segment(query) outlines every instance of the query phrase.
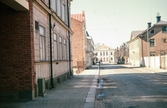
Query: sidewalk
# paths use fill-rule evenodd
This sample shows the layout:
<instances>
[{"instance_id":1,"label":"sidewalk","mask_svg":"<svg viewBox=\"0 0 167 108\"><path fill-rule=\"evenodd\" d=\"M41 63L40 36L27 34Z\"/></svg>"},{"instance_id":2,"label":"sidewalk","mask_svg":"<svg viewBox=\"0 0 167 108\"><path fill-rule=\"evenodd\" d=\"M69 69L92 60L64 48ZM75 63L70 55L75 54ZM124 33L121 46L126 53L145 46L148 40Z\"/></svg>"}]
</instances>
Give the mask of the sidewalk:
<instances>
[{"instance_id":1,"label":"sidewalk","mask_svg":"<svg viewBox=\"0 0 167 108\"><path fill-rule=\"evenodd\" d=\"M49 90L46 92L46 96L42 97L38 97L33 100L26 102L8 103L4 103L0 104L0 108L94 108L94 101L96 89L96 85L98 76L97 77L98 70L97 72L98 68L97 65L95 65L91 67L91 68L84 71L79 74L74 74L74 76L72 79L68 79L68 80L60 84L53 89Z\"/></svg>"},{"instance_id":2,"label":"sidewalk","mask_svg":"<svg viewBox=\"0 0 167 108\"><path fill-rule=\"evenodd\" d=\"M144 72L144 71L152 73L156 73L164 75L167 75L167 70L165 69L156 68L152 67L148 68L150 67L137 67L129 65L123 65L126 67L131 68L142 71Z\"/></svg>"}]
</instances>

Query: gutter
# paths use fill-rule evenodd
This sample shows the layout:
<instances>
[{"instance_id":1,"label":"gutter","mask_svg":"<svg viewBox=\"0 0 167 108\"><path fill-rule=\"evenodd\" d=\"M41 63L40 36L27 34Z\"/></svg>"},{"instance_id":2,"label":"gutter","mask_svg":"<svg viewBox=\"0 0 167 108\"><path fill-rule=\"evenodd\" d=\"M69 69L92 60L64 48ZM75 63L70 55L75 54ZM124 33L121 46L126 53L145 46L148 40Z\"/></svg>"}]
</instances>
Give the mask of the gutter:
<instances>
[{"instance_id":1,"label":"gutter","mask_svg":"<svg viewBox=\"0 0 167 108\"><path fill-rule=\"evenodd\" d=\"M68 31L68 36L69 50L69 66L70 76L73 76L71 69L71 47L70 34L69 29ZM67 0L67 13L68 19L67 17L68 23L68 27L70 30L70 20L69 7L69 0Z\"/></svg>"},{"instance_id":2,"label":"gutter","mask_svg":"<svg viewBox=\"0 0 167 108\"><path fill-rule=\"evenodd\" d=\"M49 12L49 27L50 41L50 65L51 71L50 69L51 73L51 78L50 76L51 82L51 88L54 88L53 79L53 69L52 56L52 27L51 18L51 14ZM51 9L51 5L50 2L51 4L50 0L49 1L49 9Z\"/></svg>"}]
</instances>

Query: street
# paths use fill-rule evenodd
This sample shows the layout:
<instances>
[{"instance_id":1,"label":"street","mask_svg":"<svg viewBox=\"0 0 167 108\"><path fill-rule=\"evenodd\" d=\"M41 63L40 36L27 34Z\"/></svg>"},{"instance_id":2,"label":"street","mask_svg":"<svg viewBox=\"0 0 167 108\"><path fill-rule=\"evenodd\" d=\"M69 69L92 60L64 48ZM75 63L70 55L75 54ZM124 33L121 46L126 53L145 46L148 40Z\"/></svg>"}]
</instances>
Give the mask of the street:
<instances>
[{"instance_id":1,"label":"street","mask_svg":"<svg viewBox=\"0 0 167 108\"><path fill-rule=\"evenodd\" d=\"M155 72L154 74L154 71L150 72L147 71L136 67L137 68L129 67L124 67L123 65L119 65L101 64L100 75L100 79L103 79L104 83L102 89L98 90L97 91L97 96L100 92L105 94L105 95L104 99L96 99L95 104L95 108L167 108L167 83L166 78L167 80L167 76L166 72Z\"/></svg>"},{"instance_id":2,"label":"street","mask_svg":"<svg viewBox=\"0 0 167 108\"><path fill-rule=\"evenodd\" d=\"M92 103L95 107L89 106L85 106L87 105L86 101L87 97L89 100L88 93L91 89L91 85L93 85L93 80L95 77L98 70L98 64L93 66L89 69L87 69L82 72L78 74L74 72L74 77L58 85L53 89L47 91L46 96L42 97L37 97L30 101L18 102L4 103L0 103L0 108L167 108L167 81L166 83L167 75L167 71L162 69L141 68L133 67L128 67L128 65L117 65L105 64L101 64L99 79L103 79L103 85L101 89L95 86L96 91L95 95L89 94L93 98L95 97L95 101ZM102 99L97 97L100 92L105 95Z\"/></svg>"}]
</instances>

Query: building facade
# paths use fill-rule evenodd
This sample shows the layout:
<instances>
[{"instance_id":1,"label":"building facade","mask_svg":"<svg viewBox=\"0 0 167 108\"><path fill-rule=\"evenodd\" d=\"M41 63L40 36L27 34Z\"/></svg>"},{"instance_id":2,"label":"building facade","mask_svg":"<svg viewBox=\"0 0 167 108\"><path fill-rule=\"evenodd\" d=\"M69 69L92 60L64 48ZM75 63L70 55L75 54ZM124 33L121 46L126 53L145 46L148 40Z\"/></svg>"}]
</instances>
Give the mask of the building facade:
<instances>
[{"instance_id":1,"label":"building facade","mask_svg":"<svg viewBox=\"0 0 167 108\"><path fill-rule=\"evenodd\" d=\"M71 26L72 30L74 33L72 37L72 47L73 63L73 67L78 69L76 70L79 72L80 72L86 68L90 67L92 63L92 59L91 61L93 50L92 52L93 48L93 43L94 45L92 38L89 36L87 30L86 32L86 27L85 14L83 10L82 13L83 14L71 14Z\"/></svg>"},{"instance_id":2,"label":"building facade","mask_svg":"<svg viewBox=\"0 0 167 108\"><path fill-rule=\"evenodd\" d=\"M160 56L162 55L166 55L167 51L167 46L166 41L167 33L166 35L167 29L167 23L166 21L162 21L160 16L157 16L157 21L152 27L150 22L149 24L148 22L148 28L136 36L134 39L130 40L129 45L129 52L131 63L135 61L137 63L137 67L139 64L139 66L156 67L160 67L160 64L158 63L161 63Z\"/></svg>"},{"instance_id":3,"label":"building facade","mask_svg":"<svg viewBox=\"0 0 167 108\"><path fill-rule=\"evenodd\" d=\"M114 49L112 49L112 48L107 46L103 44L104 45L98 46L100 47L95 48L94 53L96 54L97 60L98 61L102 61L104 63L114 63Z\"/></svg>"},{"instance_id":4,"label":"building facade","mask_svg":"<svg viewBox=\"0 0 167 108\"><path fill-rule=\"evenodd\" d=\"M86 42L87 40L86 47L86 66L87 68L91 67L91 65L95 64L95 62L94 58L95 60L94 55L94 42L91 36L90 37L87 31Z\"/></svg>"},{"instance_id":5,"label":"building facade","mask_svg":"<svg viewBox=\"0 0 167 108\"><path fill-rule=\"evenodd\" d=\"M129 60L129 47L127 43L123 43L120 47L120 56L118 61L123 64L128 64Z\"/></svg>"},{"instance_id":6,"label":"building facade","mask_svg":"<svg viewBox=\"0 0 167 108\"><path fill-rule=\"evenodd\" d=\"M144 31L140 30L138 31L133 31L131 32L130 41L128 42L129 48L129 61L130 65L136 66L140 66L141 64L141 59L140 61L141 55L141 38L137 37L137 36Z\"/></svg>"},{"instance_id":7,"label":"building facade","mask_svg":"<svg viewBox=\"0 0 167 108\"><path fill-rule=\"evenodd\" d=\"M54 88L57 84L63 81L72 76L72 68L71 47L70 49L72 31L70 28L70 4L71 0L31 0L11 1L5 2L7 1L0 0L1 12L1 19L0 34L1 32L0 43L1 43L0 48L1 49L0 56L2 57L0 61L0 68L1 72L0 79L0 89L1 87L0 94L1 100L5 99L16 100L23 100L27 99L29 100L35 98L36 96L43 95L46 90L44 89L49 89ZM42 89L43 90L42 94L38 92ZM42 83L39 82L42 81Z\"/></svg>"}]
</instances>

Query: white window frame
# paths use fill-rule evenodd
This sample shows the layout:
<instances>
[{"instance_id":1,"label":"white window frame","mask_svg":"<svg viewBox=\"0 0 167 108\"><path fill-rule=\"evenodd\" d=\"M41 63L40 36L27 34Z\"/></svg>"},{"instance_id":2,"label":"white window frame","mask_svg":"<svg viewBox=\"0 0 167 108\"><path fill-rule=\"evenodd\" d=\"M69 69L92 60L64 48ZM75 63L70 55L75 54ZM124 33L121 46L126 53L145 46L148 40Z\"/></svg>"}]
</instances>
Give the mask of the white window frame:
<instances>
[{"instance_id":1,"label":"white window frame","mask_svg":"<svg viewBox=\"0 0 167 108\"><path fill-rule=\"evenodd\" d=\"M58 60L58 52L57 48L58 50L57 45L57 36L54 32L53 36L54 44L53 42L54 47L53 45L54 51L54 60Z\"/></svg>"},{"instance_id":2,"label":"white window frame","mask_svg":"<svg viewBox=\"0 0 167 108\"><path fill-rule=\"evenodd\" d=\"M62 20L65 22L66 17L65 19L66 16L65 14L66 12L66 6L64 2L62 2Z\"/></svg>"},{"instance_id":3,"label":"white window frame","mask_svg":"<svg viewBox=\"0 0 167 108\"><path fill-rule=\"evenodd\" d=\"M57 14L61 19L61 0L57 0Z\"/></svg>"},{"instance_id":4,"label":"white window frame","mask_svg":"<svg viewBox=\"0 0 167 108\"><path fill-rule=\"evenodd\" d=\"M40 47L39 45L40 49L40 60L42 61L46 60L46 50L45 37L46 39L45 32L45 27L41 26L39 26L39 30L40 40Z\"/></svg>"},{"instance_id":5,"label":"white window frame","mask_svg":"<svg viewBox=\"0 0 167 108\"><path fill-rule=\"evenodd\" d=\"M66 39L64 39L64 43L63 48L64 46L63 51L63 59L66 60L67 60L67 44L65 43L67 43Z\"/></svg>"},{"instance_id":6,"label":"white window frame","mask_svg":"<svg viewBox=\"0 0 167 108\"><path fill-rule=\"evenodd\" d=\"M57 10L57 5L56 0L51 0L51 7L55 13Z\"/></svg>"},{"instance_id":7,"label":"white window frame","mask_svg":"<svg viewBox=\"0 0 167 108\"><path fill-rule=\"evenodd\" d=\"M59 36L59 60L62 60L63 55L62 57L63 52L62 54L63 51L62 46L62 38L63 37Z\"/></svg>"}]
</instances>

